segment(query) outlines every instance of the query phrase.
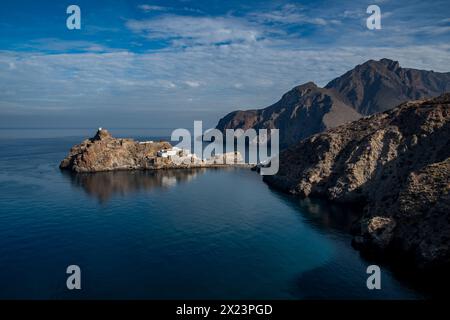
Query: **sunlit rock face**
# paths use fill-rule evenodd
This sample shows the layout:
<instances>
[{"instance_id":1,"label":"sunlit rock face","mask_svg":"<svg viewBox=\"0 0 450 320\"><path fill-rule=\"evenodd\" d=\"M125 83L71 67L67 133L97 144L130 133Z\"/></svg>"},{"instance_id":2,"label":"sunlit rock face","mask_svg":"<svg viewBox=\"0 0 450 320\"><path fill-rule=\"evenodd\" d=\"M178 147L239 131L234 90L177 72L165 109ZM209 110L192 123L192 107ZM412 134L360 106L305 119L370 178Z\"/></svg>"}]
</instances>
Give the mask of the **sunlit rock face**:
<instances>
[{"instance_id":1,"label":"sunlit rock face","mask_svg":"<svg viewBox=\"0 0 450 320\"><path fill-rule=\"evenodd\" d=\"M60 163L60 168L78 172L91 172L121 170L125 170L148 169L154 166L154 160L157 156L157 152L162 149L168 149L172 147L169 142L140 143L131 139L114 138L106 129L99 129L93 138L85 140L81 143L72 147L67 157Z\"/></svg>"},{"instance_id":2,"label":"sunlit rock face","mask_svg":"<svg viewBox=\"0 0 450 320\"><path fill-rule=\"evenodd\" d=\"M220 154L217 154L210 158L204 159L200 158L189 150L173 147L170 143L165 141L155 142L151 141L139 142L132 139L114 138L107 130L99 128L99 129L93 138L87 139L81 143L72 147L67 157L60 162L60 169L68 170L79 173L128 170L149 170L172 169L185 169L236 166L252 166L243 161L244 159L238 151Z\"/></svg>"}]
</instances>

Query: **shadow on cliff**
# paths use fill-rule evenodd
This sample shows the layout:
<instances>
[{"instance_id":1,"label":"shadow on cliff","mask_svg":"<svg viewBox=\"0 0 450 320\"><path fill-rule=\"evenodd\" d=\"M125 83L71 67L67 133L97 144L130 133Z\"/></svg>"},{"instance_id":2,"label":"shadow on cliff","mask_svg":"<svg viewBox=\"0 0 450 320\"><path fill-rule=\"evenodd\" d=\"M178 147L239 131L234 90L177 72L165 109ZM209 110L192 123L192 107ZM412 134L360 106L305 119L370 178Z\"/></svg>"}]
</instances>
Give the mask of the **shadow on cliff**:
<instances>
[{"instance_id":1,"label":"shadow on cliff","mask_svg":"<svg viewBox=\"0 0 450 320\"><path fill-rule=\"evenodd\" d=\"M441 162L450 156L450 149L448 137L450 130L450 124L447 123L424 137L415 145L408 144L406 149L401 151L396 158L386 163L377 162L373 177L369 179L361 186L359 190L369 190L371 198L378 201L376 209L385 209L384 214L397 210L399 196L406 185L409 172L418 171L433 163ZM414 266L414 256L409 252L401 253L394 247L382 252L373 252L369 250L363 250L358 253L369 264L376 264L388 270L400 281L410 287L420 292L426 297L444 297L446 288L450 285L450 278L445 269L434 269L430 272L425 273ZM356 191L356 212L353 208L346 211L346 205L334 207L333 203L316 192L309 198L303 199L293 196L285 196L292 197L291 203L301 211L302 216L312 221L319 229L325 231L330 228L337 229L343 232L355 232L353 226L367 212L363 209L367 204L367 194ZM322 298L328 296L327 287L333 286L333 283L324 283L322 279L332 279L333 265L325 265L299 276L294 291L312 298ZM354 144L338 152L337 159L344 159L333 164L329 181L332 186L344 173L344 163L352 153ZM387 153L387 146L392 138L389 134L382 141L383 147L382 154ZM437 232L423 224L417 223L414 230ZM408 138L415 133L407 126L401 130L401 135ZM367 295L368 290L363 287L364 296L376 298L377 294ZM390 184L388 188L381 181L390 179ZM420 127L423 123L416 119L415 127ZM365 277L365 269L361 274ZM340 281L346 281L343 277Z\"/></svg>"},{"instance_id":2,"label":"shadow on cliff","mask_svg":"<svg viewBox=\"0 0 450 320\"><path fill-rule=\"evenodd\" d=\"M106 203L115 195L123 196L143 191L149 191L155 189L165 189L170 188L180 183L184 183L196 178L200 174L204 173L205 169L189 169L175 170L141 171L119 171L91 173L74 173L66 171L60 171L67 179L69 179L72 185L85 191L90 196L97 199L101 203Z\"/></svg>"},{"instance_id":3,"label":"shadow on cliff","mask_svg":"<svg viewBox=\"0 0 450 320\"><path fill-rule=\"evenodd\" d=\"M310 223L318 230L327 234L331 230L340 232L344 234L349 235L356 221L358 221L362 214L363 207L358 204L345 204L333 202L317 197L303 198L288 194L269 186L269 188L277 197L282 199L284 203L286 203L298 212L302 219L306 219Z\"/></svg>"},{"instance_id":4,"label":"shadow on cliff","mask_svg":"<svg viewBox=\"0 0 450 320\"><path fill-rule=\"evenodd\" d=\"M400 296L396 290L391 290L385 285L382 292L375 290L368 290L366 286L367 275L365 268L372 264L379 265L382 271L382 285L387 283L383 281L384 272L390 273L398 281L411 290L410 294L406 298L416 299L421 298L440 298L446 295L442 290L448 286L448 280L441 277L441 274L432 275L425 277L412 267L408 259L404 260L397 254L388 253L384 255L374 254L355 250L351 244L351 231L362 215L363 209L360 205L336 203L328 200L314 197L308 198L300 198L296 196L287 194L270 187L272 192L299 213L299 218L313 225L317 231L334 236L338 233L347 246L340 247L335 258L325 264L301 274L293 281L290 293L303 299L394 299L405 298L404 293ZM350 274L344 269L339 269L339 264L346 264L345 260L352 261L351 255L359 255L363 262L360 266L356 266L357 270ZM361 285L347 290L353 294L347 296L345 292L339 291L339 288L345 288L348 279L359 278L359 281L352 281ZM386 292L392 292L392 296L386 296ZM440 281L441 285L437 286Z\"/></svg>"},{"instance_id":5,"label":"shadow on cliff","mask_svg":"<svg viewBox=\"0 0 450 320\"><path fill-rule=\"evenodd\" d=\"M335 200L346 203L352 202L363 207L367 204L370 198L380 200L388 205L394 204L407 181L409 172L418 171L431 164L440 162L450 157L450 142L448 138L450 133L450 123L445 123L442 127L435 129L425 137L421 137L417 144L413 145L408 141L404 141L405 137L411 137L422 134L421 129L428 119L424 119L419 115L411 114L415 111L411 109L406 115L392 121L391 125L396 125L399 130L401 140L398 146L406 149L400 149L398 155L393 159L384 163L379 157L376 161L376 166L371 177L352 192L351 199ZM350 143L336 154L334 163L331 165L329 177L325 181L314 184L312 188L311 197L326 197L328 187L337 185L338 180L345 176L348 163L354 163L364 156L365 148L356 148L365 142L369 143L365 135L361 140ZM381 142L382 146L381 155L388 155L389 147L398 137L390 133L383 137ZM375 196L379 193L385 195L381 200ZM387 197L386 186L388 186L389 197ZM404 124L408 121L408 125Z\"/></svg>"},{"instance_id":6,"label":"shadow on cliff","mask_svg":"<svg viewBox=\"0 0 450 320\"><path fill-rule=\"evenodd\" d=\"M421 299L430 297L429 293L423 290L419 290L416 284L395 277L398 280L402 280L404 290L398 292L395 281L386 281L389 272L384 264L377 263L381 269L381 290L368 290L366 283L369 276L366 272L366 267L374 261L366 261L367 266L364 264L353 270L347 270L337 267L333 260L321 266L303 273L295 279L290 290L290 293L303 299L318 300L340 300L344 299L359 300L400 299Z\"/></svg>"},{"instance_id":7,"label":"shadow on cliff","mask_svg":"<svg viewBox=\"0 0 450 320\"><path fill-rule=\"evenodd\" d=\"M404 261L400 261L392 256L386 256L382 257L378 256L359 253L363 259L364 263L350 274L339 268L333 260L321 266L300 274L294 281L290 291L294 296L298 296L304 299L327 299L331 300L336 299L357 299L361 300L382 299L441 299L447 297L447 289L450 284L450 281L440 273L432 274L425 276L417 273L414 267ZM369 290L366 286L368 275L365 268L370 265L378 265L381 269L381 290ZM383 280L386 274L390 274L409 291L399 295L397 291L390 287L394 284ZM335 288L344 288L348 285L352 285L351 290L336 290ZM339 259L346 259L340 256L344 255L352 254L344 251L339 253ZM353 284L346 284L348 279L352 279ZM355 281L355 278L360 280Z\"/></svg>"}]
</instances>

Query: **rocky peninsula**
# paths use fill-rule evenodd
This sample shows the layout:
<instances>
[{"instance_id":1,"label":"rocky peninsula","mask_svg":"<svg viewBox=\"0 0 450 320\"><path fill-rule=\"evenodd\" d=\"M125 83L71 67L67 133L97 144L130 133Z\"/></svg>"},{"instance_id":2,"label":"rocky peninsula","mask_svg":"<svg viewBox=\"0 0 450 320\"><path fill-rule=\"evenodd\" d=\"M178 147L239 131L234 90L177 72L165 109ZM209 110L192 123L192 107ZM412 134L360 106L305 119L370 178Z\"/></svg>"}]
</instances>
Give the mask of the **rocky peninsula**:
<instances>
[{"instance_id":1,"label":"rocky peninsula","mask_svg":"<svg viewBox=\"0 0 450 320\"><path fill-rule=\"evenodd\" d=\"M354 245L361 250L385 254L390 253L399 254L412 258L416 267L423 270L439 269L444 271L450 264L450 92L435 98L406 102L393 109L364 118L312 136L290 147L280 154L280 169L277 175L264 177L264 181L274 187L302 197L314 196L345 203L358 203L364 206L363 214L355 226Z\"/></svg>"},{"instance_id":2,"label":"rocky peninsula","mask_svg":"<svg viewBox=\"0 0 450 320\"><path fill-rule=\"evenodd\" d=\"M87 139L71 148L66 158L61 161L59 168L79 173L127 170L145 170L205 168L210 167L246 166L238 152L220 154L208 159L200 159L195 154L191 154L189 150L180 149L172 146L169 142L165 141L156 142L152 141L139 142L132 139L115 138L105 129L99 128L96 134L93 138ZM176 156L178 161L174 161Z\"/></svg>"}]
</instances>

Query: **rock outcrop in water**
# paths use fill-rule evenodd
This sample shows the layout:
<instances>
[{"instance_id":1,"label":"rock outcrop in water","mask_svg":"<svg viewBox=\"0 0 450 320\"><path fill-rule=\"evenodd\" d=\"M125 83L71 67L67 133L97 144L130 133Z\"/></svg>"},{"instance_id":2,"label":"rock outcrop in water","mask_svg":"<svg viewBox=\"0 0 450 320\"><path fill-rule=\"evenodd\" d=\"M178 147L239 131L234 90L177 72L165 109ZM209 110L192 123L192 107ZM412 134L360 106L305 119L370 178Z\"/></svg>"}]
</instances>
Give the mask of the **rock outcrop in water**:
<instances>
[{"instance_id":1,"label":"rock outcrop in water","mask_svg":"<svg viewBox=\"0 0 450 320\"><path fill-rule=\"evenodd\" d=\"M233 152L215 155L209 159L201 159L187 150L180 149L172 146L169 142L162 141L158 142L149 141L145 142L140 142L129 139L115 138L106 130L100 128L93 138L84 140L81 144L76 145L72 147L67 157L61 161L60 168L69 170L80 173L83 172L94 172L128 170L144 170L177 169L182 168L186 169L195 168L234 166L247 166L239 152Z\"/></svg>"},{"instance_id":2,"label":"rock outcrop in water","mask_svg":"<svg viewBox=\"0 0 450 320\"><path fill-rule=\"evenodd\" d=\"M119 139L112 137L110 133L104 129L99 129L93 138L84 140L81 144L76 145L72 147L67 157L60 164L60 169L67 169L77 172L91 172L121 170L146 169L154 168L154 161L159 150L173 148L168 142L140 143L131 139Z\"/></svg>"},{"instance_id":3,"label":"rock outcrop in water","mask_svg":"<svg viewBox=\"0 0 450 320\"><path fill-rule=\"evenodd\" d=\"M403 253L414 258L417 266L426 269L435 267L442 268L450 264L450 92L436 98L407 102L391 110L358 120L306 139L280 153L280 169L277 175L264 177L265 181L272 186L300 196L318 196L345 203L360 203L365 206L364 213L355 229L354 244L363 250Z\"/></svg>"}]
</instances>

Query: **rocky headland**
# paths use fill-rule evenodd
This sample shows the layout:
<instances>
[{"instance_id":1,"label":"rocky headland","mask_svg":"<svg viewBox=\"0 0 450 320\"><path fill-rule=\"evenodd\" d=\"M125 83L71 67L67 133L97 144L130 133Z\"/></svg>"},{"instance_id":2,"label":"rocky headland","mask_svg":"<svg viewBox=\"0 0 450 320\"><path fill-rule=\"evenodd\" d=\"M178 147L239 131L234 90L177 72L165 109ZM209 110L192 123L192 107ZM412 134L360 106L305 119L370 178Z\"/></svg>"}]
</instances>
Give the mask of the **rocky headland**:
<instances>
[{"instance_id":1,"label":"rocky headland","mask_svg":"<svg viewBox=\"0 0 450 320\"><path fill-rule=\"evenodd\" d=\"M79 173L127 170L149 170L172 169L185 169L229 166L233 165L240 166L245 166L241 156L238 152L221 154L208 159L201 159L187 150L184 150L173 147L169 142L163 141L156 142L152 141L139 142L132 139L114 138L107 130L99 128L96 134L93 138L87 139L71 148L67 157L62 160L60 164L61 169L68 170Z\"/></svg>"},{"instance_id":2,"label":"rocky headland","mask_svg":"<svg viewBox=\"0 0 450 320\"><path fill-rule=\"evenodd\" d=\"M416 267L423 270L436 269L443 269L450 266L450 92L435 98L406 102L393 109L358 120L312 136L293 145L280 154L280 169L277 175L264 177L264 181L272 186L290 193L304 197L321 197L344 203L358 203L364 207L363 214L355 226L354 245L361 250L380 253L398 253L412 258Z\"/></svg>"}]
</instances>

